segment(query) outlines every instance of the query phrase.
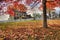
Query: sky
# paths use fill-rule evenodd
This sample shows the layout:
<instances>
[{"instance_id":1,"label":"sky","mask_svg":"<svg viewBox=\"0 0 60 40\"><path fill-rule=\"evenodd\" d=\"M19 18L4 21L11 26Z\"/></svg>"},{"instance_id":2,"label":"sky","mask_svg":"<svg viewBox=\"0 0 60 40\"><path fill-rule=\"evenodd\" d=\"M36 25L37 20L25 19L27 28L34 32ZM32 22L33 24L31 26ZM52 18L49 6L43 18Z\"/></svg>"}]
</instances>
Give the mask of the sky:
<instances>
[{"instance_id":1,"label":"sky","mask_svg":"<svg viewBox=\"0 0 60 40\"><path fill-rule=\"evenodd\" d=\"M59 14L60 14L60 7L56 7L54 8L56 13Z\"/></svg>"}]
</instances>

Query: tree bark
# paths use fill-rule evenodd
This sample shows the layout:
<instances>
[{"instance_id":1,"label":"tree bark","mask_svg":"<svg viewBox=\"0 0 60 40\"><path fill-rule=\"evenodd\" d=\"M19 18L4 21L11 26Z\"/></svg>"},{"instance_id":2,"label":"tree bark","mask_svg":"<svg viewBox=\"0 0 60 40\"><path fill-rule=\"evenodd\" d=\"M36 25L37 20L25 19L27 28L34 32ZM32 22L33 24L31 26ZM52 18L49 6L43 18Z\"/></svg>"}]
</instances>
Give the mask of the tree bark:
<instances>
[{"instance_id":1,"label":"tree bark","mask_svg":"<svg viewBox=\"0 0 60 40\"><path fill-rule=\"evenodd\" d=\"M46 9L46 0L43 0L42 4L43 2L43 27L47 28L47 20Z\"/></svg>"}]
</instances>

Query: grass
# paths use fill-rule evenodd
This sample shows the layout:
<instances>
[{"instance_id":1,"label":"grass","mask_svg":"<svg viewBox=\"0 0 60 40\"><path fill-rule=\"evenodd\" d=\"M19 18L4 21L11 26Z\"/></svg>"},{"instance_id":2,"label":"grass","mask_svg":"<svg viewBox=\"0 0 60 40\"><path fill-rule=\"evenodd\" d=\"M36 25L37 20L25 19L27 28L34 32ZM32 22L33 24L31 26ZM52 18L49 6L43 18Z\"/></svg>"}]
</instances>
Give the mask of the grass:
<instances>
[{"instance_id":1,"label":"grass","mask_svg":"<svg viewBox=\"0 0 60 40\"><path fill-rule=\"evenodd\" d=\"M43 36L44 40L60 40L60 20L48 20L48 25L49 29L48 27L47 29L42 27L42 20L31 20L33 21L28 21L16 22L10 22L4 23L0 23L0 29L5 30L7 29L5 28L9 28L7 27L15 29L22 28L33 28L35 32L36 30L37 33L42 33L38 35L40 35L42 40L43 40L42 37L43 35L44 37ZM1 37L0 40L2 39ZM39 31L40 32L38 32L38 31Z\"/></svg>"},{"instance_id":2,"label":"grass","mask_svg":"<svg viewBox=\"0 0 60 40\"><path fill-rule=\"evenodd\" d=\"M16 25L18 29L18 25L20 27L31 26L35 26L36 25L37 27L37 23L39 26L38 22L42 22L42 20L31 20L33 21L28 21L16 22L12 22L0 23L0 27L16 27Z\"/></svg>"}]
</instances>

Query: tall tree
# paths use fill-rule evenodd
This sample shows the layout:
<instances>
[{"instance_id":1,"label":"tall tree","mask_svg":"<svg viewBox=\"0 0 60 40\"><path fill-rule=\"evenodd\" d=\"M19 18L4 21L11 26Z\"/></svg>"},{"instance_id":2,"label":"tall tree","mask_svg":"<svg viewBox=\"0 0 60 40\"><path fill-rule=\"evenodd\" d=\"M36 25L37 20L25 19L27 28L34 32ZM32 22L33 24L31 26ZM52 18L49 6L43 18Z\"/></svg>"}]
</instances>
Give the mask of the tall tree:
<instances>
[{"instance_id":1,"label":"tall tree","mask_svg":"<svg viewBox=\"0 0 60 40\"><path fill-rule=\"evenodd\" d=\"M43 27L47 28L47 21L46 10L46 0L44 0L42 1L43 5Z\"/></svg>"}]
</instances>

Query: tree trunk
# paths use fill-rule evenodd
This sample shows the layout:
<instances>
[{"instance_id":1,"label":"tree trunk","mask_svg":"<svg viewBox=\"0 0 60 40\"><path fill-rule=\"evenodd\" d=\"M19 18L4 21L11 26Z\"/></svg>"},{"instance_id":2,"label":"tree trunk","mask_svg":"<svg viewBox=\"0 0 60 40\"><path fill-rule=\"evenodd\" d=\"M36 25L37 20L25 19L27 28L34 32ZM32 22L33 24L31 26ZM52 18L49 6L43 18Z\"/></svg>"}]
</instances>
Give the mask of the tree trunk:
<instances>
[{"instance_id":1,"label":"tree trunk","mask_svg":"<svg viewBox=\"0 0 60 40\"><path fill-rule=\"evenodd\" d=\"M43 0L43 27L47 28L47 20L46 9L46 0Z\"/></svg>"}]
</instances>

